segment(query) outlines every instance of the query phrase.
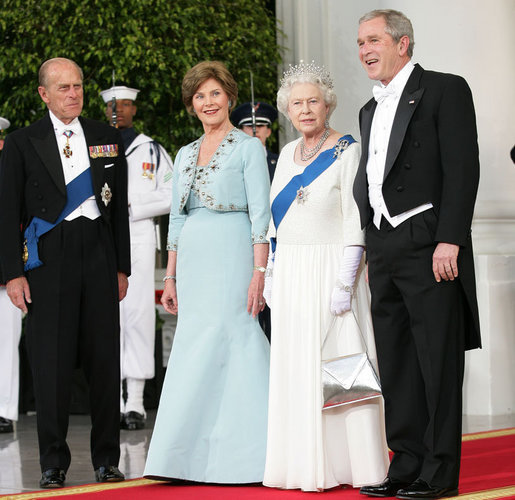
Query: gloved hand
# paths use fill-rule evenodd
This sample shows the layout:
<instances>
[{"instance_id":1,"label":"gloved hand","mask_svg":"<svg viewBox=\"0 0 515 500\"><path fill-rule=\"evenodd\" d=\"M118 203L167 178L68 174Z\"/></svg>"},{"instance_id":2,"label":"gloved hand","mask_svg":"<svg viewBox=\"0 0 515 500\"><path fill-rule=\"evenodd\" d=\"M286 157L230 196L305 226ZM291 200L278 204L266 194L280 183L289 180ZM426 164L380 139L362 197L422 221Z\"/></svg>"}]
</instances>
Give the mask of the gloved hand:
<instances>
[{"instance_id":1,"label":"gloved hand","mask_svg":"<svg viewBox=\"0 0 515 500\"><path fill-rule=\"evenodd\" d=\"M336 285L333 289L331 297L331 302L330 309L332 314L339 315L351 309L351 299L354 292L354 283L363 252L363 247L359 246L349 246L345 247L337 277Z\"/></svg>"},{"instance_id":2,"label":"gloved hand","mask_svg":"<svg viewBox=\"0 0 515 500\"><path fill-rule=\"evenodd\" d=\"M331 296L331 303L330 310L333 315L339 315L351 309L351 299L352 295L351 291L347 291L336 286L333 289Z\"/></svg>"},{"instance_id":3,"label":"gloved hand","mask_svg":"<svg viewBox=\"0 0 515 500\"><path fill-rule=\"evenodd\" d=\"M270 252L268 256L267 266L265 274L265 281L263 293L263 296L269 308L271 307L272 286L273 278L273 267L274 265L273 254Z\"/></svg>"}]
</instances>

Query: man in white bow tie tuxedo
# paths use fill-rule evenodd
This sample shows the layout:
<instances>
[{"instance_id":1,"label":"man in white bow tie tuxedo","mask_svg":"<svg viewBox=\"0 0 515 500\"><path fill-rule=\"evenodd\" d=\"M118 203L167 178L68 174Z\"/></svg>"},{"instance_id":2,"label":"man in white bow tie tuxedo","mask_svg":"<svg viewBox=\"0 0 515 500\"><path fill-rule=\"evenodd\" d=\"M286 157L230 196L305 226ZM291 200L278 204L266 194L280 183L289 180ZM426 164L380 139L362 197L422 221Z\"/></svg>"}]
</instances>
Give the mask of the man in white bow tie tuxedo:
<instances>
[{"instance_id":1,"label":"man in white bow tie tuxedo","mask_svg":"<svg viewBox=\"0 0 515 500\"><path fill-rule=\"evenodd\" d=\"M394 453L387 479L380 485L363 487L360 493L372 496L396 496L400 498L438 498L457 494L460 460L464 350L481 347L471 236L471 224L479 177L478 147L475 115L471 92L465 80L458 76L428 71L411 62L414 42L412 24L402 13L391 10L371 11L360 19L358 35L359 57L369 77L380 82L374 90L374 97L360 110L360 126L362 138L362 156L354 185L354 194L366 232L369 283L372 295L372 312L380 374L385 402L386 428L389 447Z\"/></svg>"},{"instance_id":2,"label":"man in white bow tie tuxedo","mask_svg":"<svg viewBox=\"0 0 515 500\"><path fill-rule=\"evenodd\" d=\"M91 455L97 481L119 481L125 479L117 468L119 457L119 302L126 294L130 263L127 191L127 165L119 131L105 124L80 117L83 103L82 70L70 59L56 58L44 62L40 69L38 91L49 111L40 121L7 135L0 163L0 262L9 297L15 306L27 313L26 342L33 376L36 404L42 488L62 488L71 457L66 440L71 392L72 373L77 363L81 363L89 383L91 399Z\"/></svg>"}]
</instances>

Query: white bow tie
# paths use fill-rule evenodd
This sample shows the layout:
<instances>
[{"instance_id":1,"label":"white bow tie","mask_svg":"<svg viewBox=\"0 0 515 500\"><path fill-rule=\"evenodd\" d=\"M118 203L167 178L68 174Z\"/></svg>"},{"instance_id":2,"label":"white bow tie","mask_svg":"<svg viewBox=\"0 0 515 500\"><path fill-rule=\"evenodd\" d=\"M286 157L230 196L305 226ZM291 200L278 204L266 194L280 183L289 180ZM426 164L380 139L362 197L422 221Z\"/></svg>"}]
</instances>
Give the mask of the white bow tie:
<instances>
[{"instance_id":1,"label":"white bow tie","mask_svg":"<svg viewBox=\"0 0 515 500\"><path fill-rule=\"evenodd\" d=\"M396 92L394 87L392 86L386 86L386 87L378 85L373 86L373 95L375 99L379 104L383 102L386 97L391 96L395 96Z\"/></svg>"}]
</instances>

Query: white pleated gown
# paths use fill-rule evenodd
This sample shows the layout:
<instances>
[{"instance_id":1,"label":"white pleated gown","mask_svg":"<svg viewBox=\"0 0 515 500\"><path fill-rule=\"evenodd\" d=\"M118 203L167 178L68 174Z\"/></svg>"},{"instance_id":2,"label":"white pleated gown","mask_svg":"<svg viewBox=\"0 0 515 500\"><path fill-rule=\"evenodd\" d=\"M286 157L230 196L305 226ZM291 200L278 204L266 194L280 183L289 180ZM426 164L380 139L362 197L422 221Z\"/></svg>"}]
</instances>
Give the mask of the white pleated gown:
<instances>
[{"instance_id":1,"label":"white pleated gown","mask_svg":"<svg viewBox=\"0 0 515 500\"><path fill-rule=\"evenodd\" d=\"M352 184L359 159L360 146L355 142L332 165L305 189L307 194L303 203L293 202L278 228L272 291L272 337L267 452L264 482L265 486L310 491L324 490L343 484L358 486L380 483L386 476L388 468L388 453L384 431L383 402L381 398L322 411L321 360L365 350L356 321L360 326L368 346L369 356L375 362L375 348L370 314L368 286L365 282L363 262L358 275L352 312L345 313L334 321L322 354L321 348L333 318L330 312L330 301L344 247L364 244L357 211L352 195ZM294 175L300 174L304 168L294 164L293 155L298 140L284 147L278 162L271 193L271 201Z\"/></svg>"}]
</instances>

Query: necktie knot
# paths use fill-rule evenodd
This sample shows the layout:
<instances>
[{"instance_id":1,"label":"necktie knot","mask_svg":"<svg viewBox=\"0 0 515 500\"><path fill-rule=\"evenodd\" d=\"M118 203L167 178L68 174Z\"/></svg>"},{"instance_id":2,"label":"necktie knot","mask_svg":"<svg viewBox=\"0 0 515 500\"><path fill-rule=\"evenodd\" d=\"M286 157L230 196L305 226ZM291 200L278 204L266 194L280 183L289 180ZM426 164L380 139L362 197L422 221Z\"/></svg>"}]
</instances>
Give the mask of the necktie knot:
<instances>
[{"instance_id":1,"label":"necktie knot","mask_svg":"<svg viewBox=\"0 0 515 500\"><path fill-rule=\"evenodd\" d=\"M61 124L57 127L56 128L56 133L59 135L64 135L69 138L70 137L74 134L78 134L81 130L80 123L76 122L77 123L71 123L66 125L62 124Z\"/></svg>"},{"instance_id":2,"label":"necktie knot","mask_svg":"<svg viewBox=\"0 0 515 500\"><path fill-rule=\"evenodd\" d=\"M386 86L375 85L373 88L373 95L375 99L379 104L383 102L388 96L394 96L395 94L395 88L392 86Z\"/></svg>"}]
</instances>

